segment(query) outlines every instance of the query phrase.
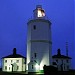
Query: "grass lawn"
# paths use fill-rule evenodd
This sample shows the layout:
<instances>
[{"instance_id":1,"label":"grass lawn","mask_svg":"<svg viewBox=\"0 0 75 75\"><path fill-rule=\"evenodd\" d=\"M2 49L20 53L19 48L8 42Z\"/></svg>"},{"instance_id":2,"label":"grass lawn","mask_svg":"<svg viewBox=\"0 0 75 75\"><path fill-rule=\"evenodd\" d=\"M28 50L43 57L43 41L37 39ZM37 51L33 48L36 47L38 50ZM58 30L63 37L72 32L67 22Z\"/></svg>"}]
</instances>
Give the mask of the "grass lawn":
<instances>
[{"instance_id":1,"label":"grass lawn","mask_svg":"<svg viewBox=\"0 0 75 75\"><path fill-rule=\"evenodd\" d=\"M0 75L43 75L45 74L40 74L38 73L34 74L36 73L27 74L24 72L4 72L0 71ZM75 71L70 71L68 72L47 72L47 74L44 75L74 75L75 75Z\"/></svg>"},{"instance_id":2,"label":"grass lawn","mask_svg":"<svg viewBox=\"0 0 75 75\"><path fill-rule=\"evenodd\" d=\"M0 75L28 75L23 72L22 73L20 72L21 73L13 72L4 72L0 71Z\"/></svg>"}]
</instances>

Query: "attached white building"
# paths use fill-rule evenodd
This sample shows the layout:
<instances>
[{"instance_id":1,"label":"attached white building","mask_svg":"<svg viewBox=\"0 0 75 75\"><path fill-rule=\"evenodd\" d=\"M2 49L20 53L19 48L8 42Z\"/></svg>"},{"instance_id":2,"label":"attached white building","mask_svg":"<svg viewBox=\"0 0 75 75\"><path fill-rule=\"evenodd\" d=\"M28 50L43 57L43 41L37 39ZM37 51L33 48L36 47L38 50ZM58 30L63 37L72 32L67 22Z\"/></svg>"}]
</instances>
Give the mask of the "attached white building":
<instances>
[{"instance_id":1,"label":"attached white building","mask_svg":"<svg viewBox=\"0 0 75 75\"><path fill-rule=\"evenodd\" d=\"M53 61L53 66L57 67L58 69L58 71L69 71L71 62L71 58L67 56L63 55L61 55L60 50L59 48L58 51L57 55L53 55L52 57Z\"/></svg>"},{"instance_id":2,"label":"attached white building","mask_svg":"<svg viewBox=\"0 0 75 75\"><path fill-rule=\"evenodd\" d=\"M27 33L28 31L27 36L27 68L28 72L38 72L39 70L43 70L43 66L46 65L51 65L52 61L52 47L51 32L51 22L47 19L46 18L45 12L41 5L37 5L35 10L33 10L33 18L32 19L28 21L27 26Z\"/></svg>"},{"instance_id":3,"label":"attached white building","mask_svg":"<svg viewBox=\"0 0 75 75\"><path fill-rule=\"evenodd\" d=\"M13 54L6 56L2 58L2 71L12 72L15 71L19 72L22 71L26 71L26 58L19 54L16 54L16 48L13 49Z\"/></svg>"}]
</instances>

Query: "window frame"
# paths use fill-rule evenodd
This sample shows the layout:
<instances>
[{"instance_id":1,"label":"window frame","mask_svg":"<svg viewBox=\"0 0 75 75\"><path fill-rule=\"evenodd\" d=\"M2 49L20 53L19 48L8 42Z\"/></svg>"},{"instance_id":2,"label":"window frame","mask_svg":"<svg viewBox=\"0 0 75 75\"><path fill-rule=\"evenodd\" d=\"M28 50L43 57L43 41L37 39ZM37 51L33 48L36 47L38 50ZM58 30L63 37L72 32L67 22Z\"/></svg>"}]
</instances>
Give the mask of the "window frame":
<instances>
[{"instance_id":1,"label":"window frame","mask_svg":"<svg viewBox=\"0 0 75 75\"><path fill-rule=\"evenodd\" d=\"M7 66L5 66L5 70L7 70Z\"/></svg>"}]
</instances>

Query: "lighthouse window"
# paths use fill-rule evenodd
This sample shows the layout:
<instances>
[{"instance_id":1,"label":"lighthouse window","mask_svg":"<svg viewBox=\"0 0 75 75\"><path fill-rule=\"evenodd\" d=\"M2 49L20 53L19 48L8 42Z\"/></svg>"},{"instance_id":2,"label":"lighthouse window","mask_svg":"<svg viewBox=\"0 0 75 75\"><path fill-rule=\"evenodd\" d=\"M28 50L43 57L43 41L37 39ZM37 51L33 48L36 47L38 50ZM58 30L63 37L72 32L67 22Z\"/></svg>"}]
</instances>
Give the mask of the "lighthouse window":
<instances>
[{"instance_id":1,"label":"lighthouse window","mask_svg":"<svg viewBox=\"0 0 75 75\"><path fill-rule=\"evenodd\" d=\"M36 58L36 53L34 53L34 57Z\"/></svg>"},{"instance_id":2,"label":"lighthouse window","mask_svg":"<svg viewBox=\"0 0 75 75\"><path fill-rule=\"evenodd\" d=\"M33 26L34 30L36 29L36 25Z\"/></svg>"}]
</instances>

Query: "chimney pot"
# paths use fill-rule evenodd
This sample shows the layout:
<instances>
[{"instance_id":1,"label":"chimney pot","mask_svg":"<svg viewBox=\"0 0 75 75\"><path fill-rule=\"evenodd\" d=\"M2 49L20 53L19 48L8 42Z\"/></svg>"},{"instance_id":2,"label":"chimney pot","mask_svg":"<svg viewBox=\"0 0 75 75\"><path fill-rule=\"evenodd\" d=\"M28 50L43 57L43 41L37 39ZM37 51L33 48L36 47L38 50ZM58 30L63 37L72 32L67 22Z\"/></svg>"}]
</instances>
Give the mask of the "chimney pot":
<instances>
[{"instance_id":1,"label":"chimney pot","mask_svg":"<svg viewBox=\"0 0 75 75\"><path fill-rule=\"evenodd\" d=\"M13 51L13 55L16 55L16 48L14 48Z\"/></svg>"},{"instance_id":2,"label":"chimney pot","mask_svg":"<svg viewBox=\"0 0 75 75\"><path fill-rule=\"evenodd\" d=\"M60 49L58 49L57 54L57 55L61 55Z\"/></svg>"}]
</instances>

